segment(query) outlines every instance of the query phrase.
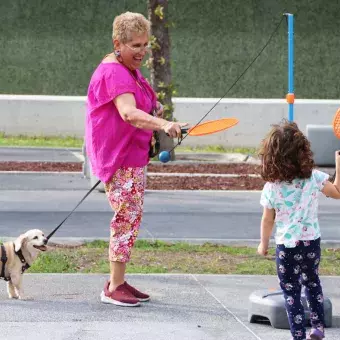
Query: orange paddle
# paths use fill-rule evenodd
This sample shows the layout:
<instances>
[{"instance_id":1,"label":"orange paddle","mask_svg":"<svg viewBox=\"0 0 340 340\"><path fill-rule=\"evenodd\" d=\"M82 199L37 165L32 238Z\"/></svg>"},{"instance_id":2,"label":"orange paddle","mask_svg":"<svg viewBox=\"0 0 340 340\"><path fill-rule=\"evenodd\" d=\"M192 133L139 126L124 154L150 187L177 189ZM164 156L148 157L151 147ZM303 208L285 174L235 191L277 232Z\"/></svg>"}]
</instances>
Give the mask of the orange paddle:
<instances>
[{"instance_id":1,"label":"orange paddle","mask_svg":"<svg viewBox=\"0 0 340 340\"><path fill-rule=\"evenodd\" d=\"M333 120L332 124L334 133L336 137L340 139L340 109L338 109L333 119Z\"/></svg>"},{"instance_id":2,"label":"orange paddle","mask_svg":"<svg viewBox=\"0 0 340 340\"><path fill-rule=\"evenodd\" d=\"M333 131L336 137L340 139L340 107L336 112L332 122ZM336 171L333 176L330 179L331 182L334 183L335 178L336 174Z\"/></svg>"},{"instance_id":3,"label":"orange paddle","mask_svg":"<svg viewBox=\"0 0 340 340\"><path fill-rule=\"evenodd\" d=\"M230 128L234 126L239 122L238 119L234 118L222 118L224 119L211 120L197 125L188 129L187 128L183 128L181 129L182 133L186 133L190 136L201 136L211 134L225 130Z\"/></svg>"}]
</instances>

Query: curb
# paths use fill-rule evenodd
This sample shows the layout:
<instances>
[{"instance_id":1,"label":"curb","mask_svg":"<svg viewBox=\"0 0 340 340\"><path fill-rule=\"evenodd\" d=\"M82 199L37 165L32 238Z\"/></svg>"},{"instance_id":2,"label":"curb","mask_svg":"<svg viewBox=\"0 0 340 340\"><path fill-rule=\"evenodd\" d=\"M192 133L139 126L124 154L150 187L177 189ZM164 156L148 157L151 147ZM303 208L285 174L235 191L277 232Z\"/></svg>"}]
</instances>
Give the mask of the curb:
<instances>
[{"instance_id":1,"label":"curb","mask_svg":"<svg viewBox=\"0 0 340 340\"><path fill-rule=\"evenodd\" d=\"M171 243L177 243L181 242L186 243L193 245L202 245L206 243L217 244L229 246L252 247L257 247L261 239L221 239L199 238L150 238L146 237L144 238L138 238L138 240L148 241L150 242L159 241ZM51 239L50 245L62 245L74 247L83 245L90 242L97 241L109 241L109 236L107 237L55 237ZM322 240L321 242L322 248L340 248L340 240ZM3 242L13 241L16 237L12 237L0 236L0 240ZM275 242L272 238L270 241L270 247L274 247L276 246Z\"/></svg>"}]
</instances>

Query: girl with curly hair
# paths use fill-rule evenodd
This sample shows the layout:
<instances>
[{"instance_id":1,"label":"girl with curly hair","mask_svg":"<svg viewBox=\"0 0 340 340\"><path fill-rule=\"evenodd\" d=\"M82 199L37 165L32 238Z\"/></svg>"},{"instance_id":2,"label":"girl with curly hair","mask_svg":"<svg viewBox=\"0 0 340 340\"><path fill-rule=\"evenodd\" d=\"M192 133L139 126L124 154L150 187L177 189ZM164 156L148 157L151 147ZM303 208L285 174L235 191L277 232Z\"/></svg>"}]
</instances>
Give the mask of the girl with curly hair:
<instances>
[{"instance_id":1,"label":"girl with curly hair","mask_svg":"<svg viewBox=\"0 0 340 340\"><path fill-rule=\"evenodd\" d=\"M335 199L340 199L340 151L336 151L336 174L334 183L329 182L329 175L316 169L309 141L299 129L296 123L284 121L280 124L274 125L262 144L259 154L261 158L261 176L266 182L262 191L260 203L263 207L263 214L261 222L261 242L258 248L258 253L264 256L268 254L269 240L276 223L276 259L277 273L284 298L292 336L294 340L310 339L317 340L324 338L324 322L323 293L318 273L321 253L320 240L321 236L318 218L318 202L320 193ZM311 320L312 328L306 339L305 318L304 310L301 300L301 290L303 284L306 289L306 295L311 312Z\"/></svg>"}]
</instances>

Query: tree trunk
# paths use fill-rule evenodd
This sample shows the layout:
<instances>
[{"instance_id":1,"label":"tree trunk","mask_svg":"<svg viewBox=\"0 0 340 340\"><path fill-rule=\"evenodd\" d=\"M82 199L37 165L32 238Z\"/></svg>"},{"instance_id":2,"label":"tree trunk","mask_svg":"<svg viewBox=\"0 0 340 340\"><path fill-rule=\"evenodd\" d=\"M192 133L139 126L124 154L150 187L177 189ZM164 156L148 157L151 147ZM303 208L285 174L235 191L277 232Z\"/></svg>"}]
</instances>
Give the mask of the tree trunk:
<instances>
[{"instance_id":1,"label":"tree trunk","mask_svg":"<svg viewBox=\"0 0 340 340\"><path fill-rule=\"evenodd\" d=\"M151 23L151 33L152 37L151 42L152 46L151 65L151 84L158 95L158 100L164 105L164 118L168 120L173 120L173 113L172 94L173 88L172 83L170 57L170 41L168 25L168 0L148 0L148 16ZM161 151L165 150L170 151L174 145L174 140L170 138L162 131L160 134L160 147ZM175 160L175 154L172 150L171 155L171 160Z\"/></svg>"}]
</instances>

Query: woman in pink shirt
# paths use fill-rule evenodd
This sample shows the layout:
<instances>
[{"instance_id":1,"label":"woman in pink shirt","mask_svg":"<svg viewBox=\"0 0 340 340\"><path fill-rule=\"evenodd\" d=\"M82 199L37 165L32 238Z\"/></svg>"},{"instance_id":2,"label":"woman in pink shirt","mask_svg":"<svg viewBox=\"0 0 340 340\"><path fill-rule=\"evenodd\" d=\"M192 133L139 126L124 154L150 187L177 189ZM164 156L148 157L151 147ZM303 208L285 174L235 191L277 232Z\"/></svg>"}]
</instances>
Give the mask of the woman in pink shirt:
<instances>
[{"instance_id":1,"label":"woman in pink shirt","mask_svg":"<svg viewBox=\"0 0 340 340\"><path fill-rule=\"evenodd\" d=\"M181 128L187 124L167 121L161 118L163 110L154 92L142 75L139 69L147 52L150 35L150 23L142 14L127 12L116 17L113 23L113 38L114 52L106 56L94 71L88 88L87 101L86 130L85 135L87 152L93 173L104 183L106 194L110 204L115 213L111 223L111 229L109 253L110 267L110 280L106 282L101 295L101 302L124 306L139 306L141 301L149 301L149 295L140 292L125 281L126 264L129 260L131 251L138 233L143 211L144 189L144 167L149 163L149 152L153 131L163 131L173 138L179 137L181 133ZM156 112L156 116L149 113Z\"/></svg>"}]
</instances>

